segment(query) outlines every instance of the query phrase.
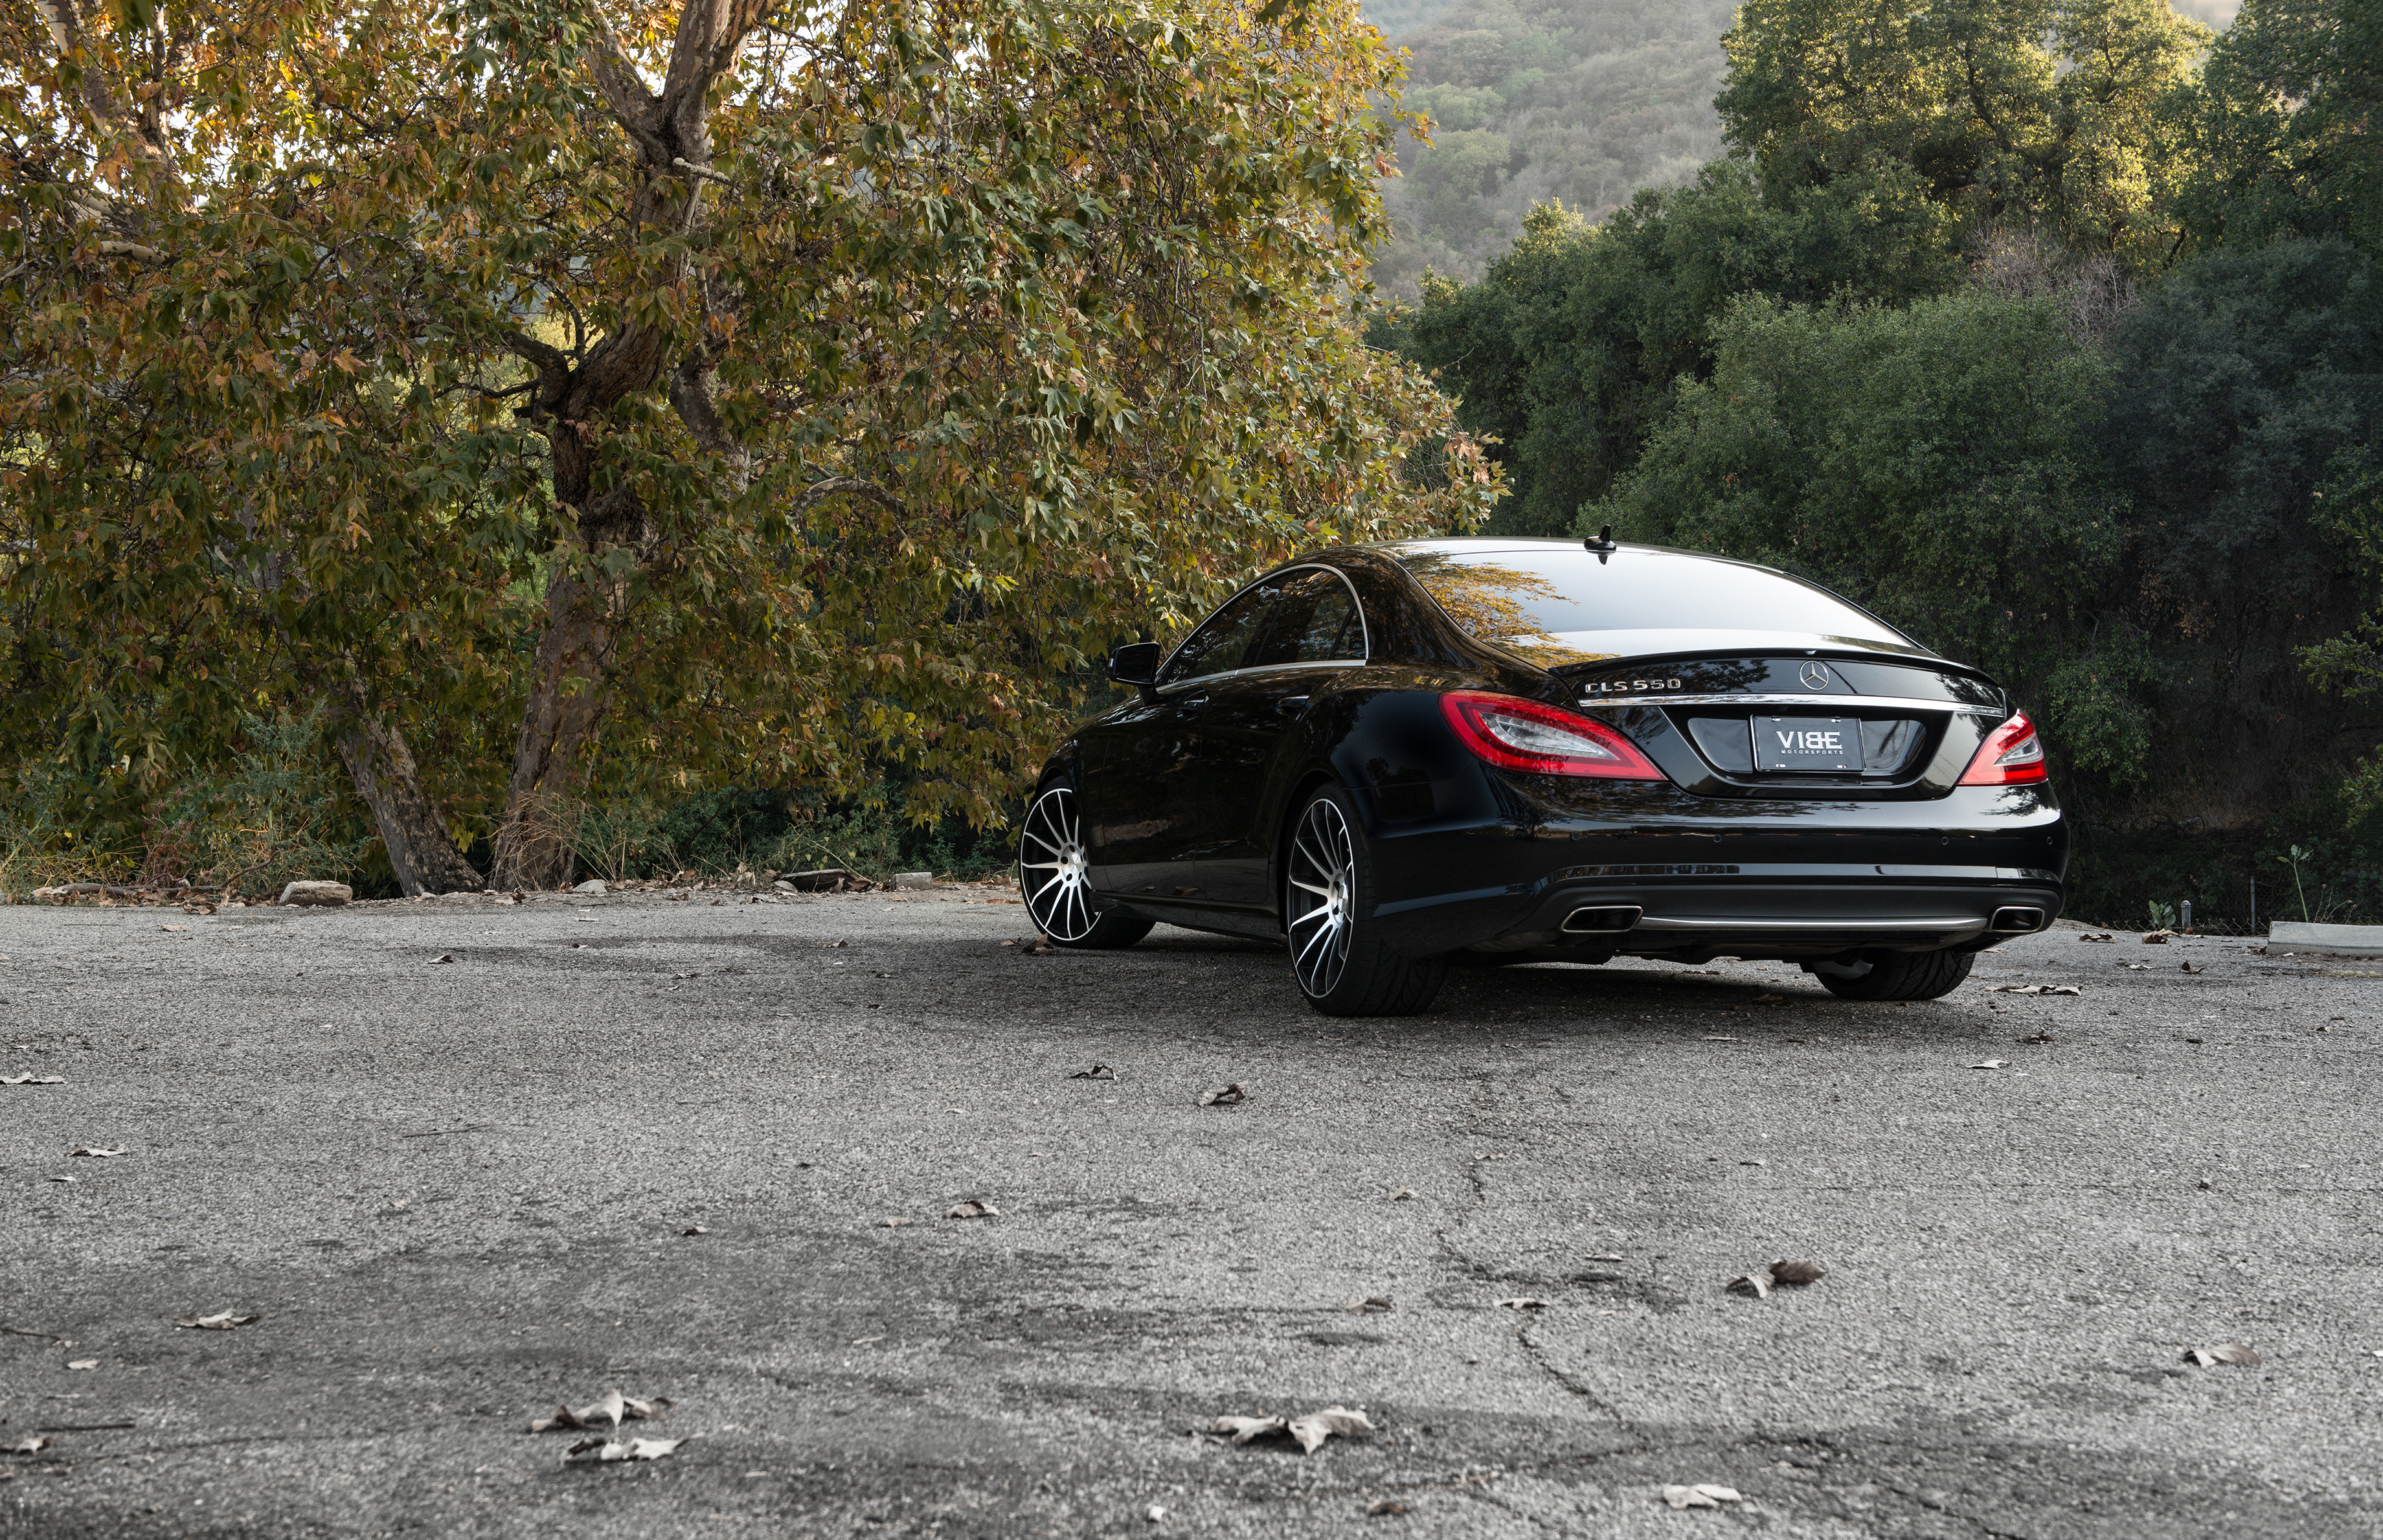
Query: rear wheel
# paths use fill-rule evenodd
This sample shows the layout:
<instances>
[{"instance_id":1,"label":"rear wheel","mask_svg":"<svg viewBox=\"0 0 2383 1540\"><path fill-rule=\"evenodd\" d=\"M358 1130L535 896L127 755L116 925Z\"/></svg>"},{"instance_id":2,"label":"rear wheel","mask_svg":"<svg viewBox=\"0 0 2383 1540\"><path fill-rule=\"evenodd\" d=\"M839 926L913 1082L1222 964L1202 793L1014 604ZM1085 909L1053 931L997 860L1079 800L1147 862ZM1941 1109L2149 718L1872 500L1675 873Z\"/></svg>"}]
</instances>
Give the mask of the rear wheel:
<instances>
[{"instance_id":1,"label":"rear wheel","mask_svg":"<svg viewBox=\"0 0 2383 1540\"><path fill-rule=\"evenodd\" d=\"M1399 1016L1426 1009L1446 975L1443 958L1407 956L1386 944L1368 918L1375 901L1370 853L1347 798L1335 787L1319 790L1295 815L1284 889L1286 925L1295 979L1304 998L1316 1011L1328 1016Z\"/></svg>"},{"instance_id":2,"label":"rear wheel","mask_svg":"<svg viewBox=\"0 0 2383 1540\"><path fill-rule=\"evenodd\" d=\"M1020 831L1019 866L1024 900L1040 930L1055 945L1080 949L1112 949L1131 945L1149 932L1154 923L1113 910L1104 912L1094 908L1080 805L1073 788L1063 783L1045 788L1033 804Z\"/></svg>"},{"instance_id":3,"label":"rear wheel","mask_svg":"<svg viewBox=\"0 0 2383 1540\"><path fill-rule=\"evenodd\" d=\"M1936 999L1949 992L1968 979L1974 964L1974 952L1939 952L1922 953L1875 953L1860 957L1805 965L1830 992L1839 997L1857 1001L1909 1001Z\"/></svg>"}]
</instances>

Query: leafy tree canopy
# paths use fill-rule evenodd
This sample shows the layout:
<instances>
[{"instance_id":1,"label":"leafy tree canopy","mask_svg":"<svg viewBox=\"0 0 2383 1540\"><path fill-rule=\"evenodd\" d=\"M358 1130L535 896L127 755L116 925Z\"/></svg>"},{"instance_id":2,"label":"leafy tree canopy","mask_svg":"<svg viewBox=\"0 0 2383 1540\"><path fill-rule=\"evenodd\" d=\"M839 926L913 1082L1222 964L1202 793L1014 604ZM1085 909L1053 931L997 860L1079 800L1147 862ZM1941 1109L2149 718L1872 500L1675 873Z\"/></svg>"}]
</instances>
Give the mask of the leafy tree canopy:
<instances>
[{"instance_id":1,"label":"leafy tree canopy","mask_svg":"<svg viewBox=\"0 0 2383 1540\"><path fill-rule=\"evenodd\" d=\"M1400 67L1344 0L1285 8L1222 0L559 6L541 0L141 6L86 17L68 0L0 8L0 483L12 755L67 750L130 795L214 755L247 716L320 707L407 891L479 884L457 836L487 832L500 884L549 883L565 868L556 809L592 786L737 771L856 783L900 764L922 812L985 817L1082 699L1087 662L1116 638L1187 624L1230 582L1300 545L1464 526L1498 488L1421 374L1354 336Z\"/></svg>"},{"instance_id":2,"label":"leafy tree canopy","mask_svg":"<svg viewBox=\"0 0 2383 1540\"><path fill-rule=\"evenodd\" d=\"M1732 298L1756 291L1814 303L1839 293L1897 301L1941 291L1960 279L1944 212L1919 195L1911 179L1890 165L1770 201L1742 163L1715 162L1687 189L1645 191L1601 226L1545 204L1525 220L1523 237L1477 286L1435 285L1408 321L1408 351L1460 393L1464 425L1500 441L1513 488L1496 525L1512 533L1557 534L1569 529L1583 500L1602 495L1636 457L1644 437L1668 409L1673 378L1710 368L1714 319Z\"/></svg>"},{"instance_id":3,"label":"leafy tree canopy","mask_svg":"<svg viewBox=\"0 0 2383 1540\"><path fill-rule=\"evenodd\" d=\"M2168 105L2189 170L2178 199L2182 224L2200 242L2253 243L2276 236L2347 237L2373 252L2383 244L2383 0L2248 0L2231 29L2216 42L2198 80L2176 92Z\"/></svg>"},{"instance_id":4,"label":"leafy tree canopy","mask_svg":"<svg viewBox=\"0 0 2383 1540\"><path fill-rule=\"evenodd\" d=\"M1919 6L1870 0L1749 0L1722 43L1730 56L1729 80L1716 99L1730 145L1753 159L1772 190L1821 185L1888 161L1913 170L1932 198L1969 219L2044 222L2079 250L2118 252L2153 262L2176 243L2167 196L2178 166L2162 142L2159 105L2188 80L2209 31L2177 15L2164 0L1927 0Z\"/></svg>"}]
</instances>

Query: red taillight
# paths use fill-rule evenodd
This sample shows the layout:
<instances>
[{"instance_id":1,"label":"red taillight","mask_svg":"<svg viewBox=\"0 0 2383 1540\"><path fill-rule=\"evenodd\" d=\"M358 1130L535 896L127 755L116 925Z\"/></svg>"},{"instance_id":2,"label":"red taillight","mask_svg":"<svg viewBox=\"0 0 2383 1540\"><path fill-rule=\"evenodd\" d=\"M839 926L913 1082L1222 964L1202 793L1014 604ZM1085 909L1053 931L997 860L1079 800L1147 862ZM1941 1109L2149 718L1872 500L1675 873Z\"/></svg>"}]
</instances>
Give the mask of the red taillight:
<instances>
[{"instance_id":1,"label":"red taillight","mask_svg":"<svg viewBox=\"0 0 2383 1540\"><path fill-rule=\"evenodd\" d=\"M2042 782L2047 778L2044 758L2035 726L2024 712L2016 712L1988 735L1959 781L1961 785L2006 785Z\"/></svg>"},{"instance_id":2,"label":"red taillight","mask_svg":"<svg viewBox=\"0 0 2383 1540\"><path fill-rule=\"evenodd\" d=\"M1455 692L1441 696L1442 708L1452 729L1471 751L1492 765L1527 772L1640 780L1663 780L1663 774L1624 735L1600 722L1552 707L1514 696L1474 692Z\"/></svg>"}]
</instances>

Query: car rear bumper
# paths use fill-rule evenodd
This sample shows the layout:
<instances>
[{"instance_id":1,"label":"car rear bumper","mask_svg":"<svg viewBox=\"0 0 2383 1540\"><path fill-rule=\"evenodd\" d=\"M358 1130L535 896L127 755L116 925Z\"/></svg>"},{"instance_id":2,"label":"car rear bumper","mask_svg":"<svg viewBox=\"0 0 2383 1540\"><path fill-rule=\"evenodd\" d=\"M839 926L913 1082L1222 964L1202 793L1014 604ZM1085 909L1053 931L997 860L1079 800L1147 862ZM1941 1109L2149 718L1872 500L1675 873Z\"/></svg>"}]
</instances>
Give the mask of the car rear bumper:
<instances>
[{"instance_id":1,"label":"car rear bumper","mask_svg":"<svg viewBox=\"0 0 2383 1540\"><path fill-rule=\"evenodd\" d=\"M2059 914L2063 892L2052 872L1996 869L1903 873L1890 870L1863 873L1735 871L1724 878L1660 877L1580 879L1556 876L1519 891L1476 891L1380 905L1374 915L1384 934L1402 950L1430 954L1471 947L1492 951L1536 950L1588 956L1628 955L1698 957L1723 955L1819 958L1860 950L1916 951L1983 947L2001 938L2046 929Z\"/></svg>"},{"instance_id":2,"label":"car rear bumper","mask_svg":"<svg viewBox=\"0 0 2383 1540\"><path fill-rule=\"evenodd\" d=\"M1976 948L2049 926L2060 913L2069 833L2047 789L1963 788L1933 801L1772 803L1753 817L1657 785L1608 791L1594 810L1510 799L1493 816L1402 827L1384 819L1373 829L1375 924L1400 949L1425 955L1463 949L1539 950L1579 955L1826 957L1857 951Z\"/></svg>"}]
</instances>

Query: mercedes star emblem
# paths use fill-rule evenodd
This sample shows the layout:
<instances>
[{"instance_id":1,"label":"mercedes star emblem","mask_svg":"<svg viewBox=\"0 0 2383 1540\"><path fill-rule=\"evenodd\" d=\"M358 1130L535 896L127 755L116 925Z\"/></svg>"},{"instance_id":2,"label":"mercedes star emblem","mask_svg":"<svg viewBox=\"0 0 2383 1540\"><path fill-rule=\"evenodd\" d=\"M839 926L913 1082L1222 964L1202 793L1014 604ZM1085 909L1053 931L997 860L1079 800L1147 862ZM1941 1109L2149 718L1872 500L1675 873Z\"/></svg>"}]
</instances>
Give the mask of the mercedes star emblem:
<instances>
[{"instance_id":1,"label":"mercedes star emblem","mask_svg":"<svg viewBox=\"0 0 2383 1540\"><path fill-rule=\"evenodd\" d=\"M1825 688L1830 684L1832 678L1831 672L1825 665L1818 661L1808 661L1799 668L1799 678L1808 688L1818 691Z\"/></svg>"}]
</instances>

